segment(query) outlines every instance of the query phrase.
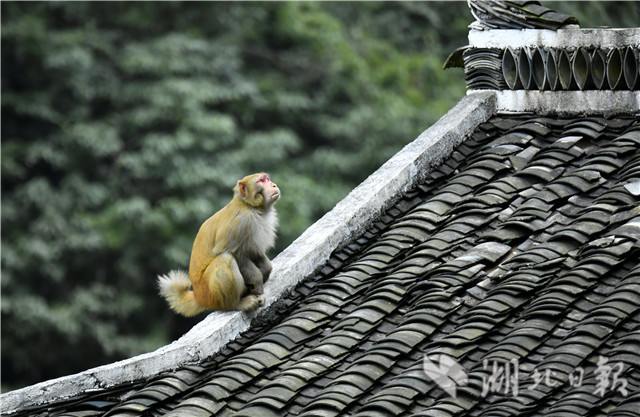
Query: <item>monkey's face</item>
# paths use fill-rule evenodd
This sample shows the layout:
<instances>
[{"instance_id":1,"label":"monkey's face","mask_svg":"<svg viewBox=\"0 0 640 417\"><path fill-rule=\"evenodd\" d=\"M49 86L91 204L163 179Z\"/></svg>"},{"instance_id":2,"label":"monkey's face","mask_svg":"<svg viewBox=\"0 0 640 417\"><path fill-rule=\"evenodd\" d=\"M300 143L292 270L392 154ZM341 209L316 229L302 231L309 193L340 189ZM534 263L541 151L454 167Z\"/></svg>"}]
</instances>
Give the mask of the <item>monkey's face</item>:
<instances>
[{"instance_id":1,"label":"monkey's face","mask_svg":"<svg viewBox=\"0 0 640 417\"><path fill-rule=\"evenodd\" d=\"M256 179L256 183L260 192L263 196L264 200L264 204L270 206L274 204L278 200L280 196L280 191L278 187L270 178L267 174L259 174L258 178Z\"/></svg>"},{"instance_id":2,"label":"monkey's face","mask_svg":"<svg viewBox=\"0 0 640 417\"><path fill-rule=\"evenodd\" d=\"M267 209L271 208L275 202L280 198L280 191L276 184L272 182L268 174L262 173L258 173L246 177L239 181L235 189L236 192L244 202L252 206Z\"/></svg>"}]
</instances>

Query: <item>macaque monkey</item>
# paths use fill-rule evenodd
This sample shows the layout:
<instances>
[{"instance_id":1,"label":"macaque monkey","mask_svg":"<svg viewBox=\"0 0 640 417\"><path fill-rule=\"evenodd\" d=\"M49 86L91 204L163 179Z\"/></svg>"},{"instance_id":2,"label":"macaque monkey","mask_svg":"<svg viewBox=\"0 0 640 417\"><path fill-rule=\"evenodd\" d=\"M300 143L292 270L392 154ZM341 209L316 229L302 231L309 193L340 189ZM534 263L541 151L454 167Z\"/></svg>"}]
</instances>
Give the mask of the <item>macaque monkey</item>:
<instances>
[{"instance_id":1,"label":"macaque monkey","mask_svg":"<svg viewBox=\"0 0 640 417\"><path fill-rule=\"evenodd\" d=\"M237 182L232 201L203 223L194 241L188 274L184 271L172 271L158 278L160 292L174 311L185 316L192 316L208 310L233 310L250 311L264 305L263 284L268 280L272 267L265 251L274 246L277 217L274 205L280 196L280 190L267 174L259 173L248 176Z\"/></svg>"}]
</instances>

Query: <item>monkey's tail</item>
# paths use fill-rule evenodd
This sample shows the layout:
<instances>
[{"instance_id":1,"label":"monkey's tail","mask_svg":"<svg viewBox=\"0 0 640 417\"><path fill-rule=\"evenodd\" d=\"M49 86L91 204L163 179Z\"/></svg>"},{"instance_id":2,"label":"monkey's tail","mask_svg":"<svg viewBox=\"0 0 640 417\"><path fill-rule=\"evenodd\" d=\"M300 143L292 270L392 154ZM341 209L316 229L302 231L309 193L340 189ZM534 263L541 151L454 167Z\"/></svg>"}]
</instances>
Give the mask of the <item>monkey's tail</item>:
<instances>
[{"instance_id":1,"label":"monkey's tail","mask_svg":"<svg viewBox=\"0 0 640 417\"><path fill-rule=\"evenodd\" d=\"M158 277L158 282L160 293L167 301L172 310L179 314L186 316L194 316L208 310L196 302L191 286L191 282L188 275L185 271L175 270L170 272L166 275L162 275Z\"/></svg>"}]
</instances>

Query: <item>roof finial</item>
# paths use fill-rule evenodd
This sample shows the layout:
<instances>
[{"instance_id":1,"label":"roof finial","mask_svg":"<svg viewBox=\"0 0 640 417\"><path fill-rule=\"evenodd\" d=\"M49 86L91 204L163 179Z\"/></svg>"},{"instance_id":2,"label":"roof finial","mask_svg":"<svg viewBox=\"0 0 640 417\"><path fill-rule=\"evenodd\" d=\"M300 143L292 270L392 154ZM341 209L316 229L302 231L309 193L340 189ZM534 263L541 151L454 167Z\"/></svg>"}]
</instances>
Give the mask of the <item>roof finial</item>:
<instances>
[{"instance_id":1,"label":"roof finial","mask_svg":"<svg viewBox=\"0 0 640 417\"><path fill-rule=\"evenodd\" d=\"M555 30L572 25L579 25L578 21L575 17L565 14L557 12L541 5L539 1L505 0L468 0L468 4L472 14L476 18L476 22L472 23L470 27L477 30L496 29L548 29Z\"/></svg>"}]
</instances>

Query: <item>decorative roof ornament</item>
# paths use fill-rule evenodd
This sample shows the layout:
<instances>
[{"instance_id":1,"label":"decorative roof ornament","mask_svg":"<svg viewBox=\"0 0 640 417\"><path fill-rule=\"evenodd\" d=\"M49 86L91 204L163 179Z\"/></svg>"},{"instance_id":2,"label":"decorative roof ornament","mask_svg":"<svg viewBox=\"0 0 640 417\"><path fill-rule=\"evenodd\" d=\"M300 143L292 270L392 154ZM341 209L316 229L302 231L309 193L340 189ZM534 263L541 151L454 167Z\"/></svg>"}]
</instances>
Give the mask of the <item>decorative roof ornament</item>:
<instances>
[{"instance_id":1,"label":"decorative roof ornament","mask_svg":"<svg viewBox=\"0 0 640 417\"><path fill-rule=\"evenodd\" d=\"M539 1L499 0L468 0L468 4L472 14L475 17L476 21L470 25L471 29L479 30L494 29L547 29L554 30L579 25L578 21L575 17L565 14L557 12L541 5Z\"/></svg>"},{"instance_id":2,"label":"decorative roof ornament","mask_svg":"<svg viewBox=\"0 0 640 417\"><path fill-rule=\"evenodd\" d=\"M538 1L504 0L468 0L468 5L476 21L470 25L469 44L453 51L445 61L444 68L464 68L466 85L469 90L523 90L556 91L621 90L634 91L640 90L640 28L616 29L603 28L585 29L579 27L577 19L542 6Z\"/></svg>"}]
</instances>

